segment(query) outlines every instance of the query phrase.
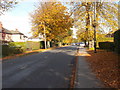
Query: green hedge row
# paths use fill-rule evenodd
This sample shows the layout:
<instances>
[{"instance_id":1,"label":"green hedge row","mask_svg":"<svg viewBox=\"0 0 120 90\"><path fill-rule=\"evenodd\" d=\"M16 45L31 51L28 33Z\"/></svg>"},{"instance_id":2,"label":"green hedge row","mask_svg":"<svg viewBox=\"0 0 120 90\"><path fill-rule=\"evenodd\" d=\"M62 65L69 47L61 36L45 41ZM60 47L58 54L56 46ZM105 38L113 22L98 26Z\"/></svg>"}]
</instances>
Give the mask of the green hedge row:
<instances>
[{"instance_id":1,"label":"green hedge row","mask_svg":"<svg viewBox=\"0 0 120 90\"><path fill-rule=\"evenodd\" d=\"M114 33L114 38L115 48L115 52L119 53L120 55L120 29Z\"/></svg>"},{"instance_id":2,"label":"green hedge row","mask_svg":"<svg viewBox=\"0 0 120 90\"><path fill-rule=\"evenodd\" d=\"M22 53L28 50L33 50L44 49L45 48L44 43L44 41L37 42L33 41L28 41L26 42L11 42L7 44L9 45L4 45L0 46L2 47L2 56L7 56L17 54ZM49 44L51 45L48 47L61 46L59 44L61 43L54 43L50 42Z\"/></svg>"},{"instance_id":3,"label":"green hedge row","mask_svg":"<svg viewBox=\"0 0 120 90\"><path fill-rule=\"evenodd\" d=\"M2 45L2 57L16 54L23 53L23 49L20 47L11 46L7 45Z\"/></svg>"},{"instance_id":4,"label":"green hedge row","mask_svg":"<svg viewBox=\"0 0 120 90\"><path fill-rule=\"evenodd\" d=\"M26 46L26 42L10 42L9 45L11 47L17 47L22 49L24 53L26 51L27 47Z\"/></svg>"},{"instance_id":5,"label":"green hedge row","mask_svg":"<svg viewBox=\"0 0 120 90\"><path fill-rule=\"evenodd\" d=\"M114 42L99 42L98 44L100 49L103 49L110 50L114 51L114 46L115 48Z\"/></svg>"}]
</instances>

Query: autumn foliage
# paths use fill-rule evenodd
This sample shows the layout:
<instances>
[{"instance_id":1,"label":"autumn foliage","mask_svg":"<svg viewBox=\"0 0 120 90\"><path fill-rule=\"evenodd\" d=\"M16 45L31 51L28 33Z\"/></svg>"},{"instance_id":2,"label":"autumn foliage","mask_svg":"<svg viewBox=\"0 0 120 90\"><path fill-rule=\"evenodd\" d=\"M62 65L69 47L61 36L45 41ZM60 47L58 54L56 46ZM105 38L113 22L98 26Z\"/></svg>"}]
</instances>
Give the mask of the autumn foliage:
<instances>
[{"instance_id":1,"label":"autumn foliage","mask_svg":"<svg viewBox=\"0 0 120 90\"><path fill-rule=\"evenodd\" d=\"M86 57L86 58L92 68L92 71L96 74L97 78L101 80L105 86L105 87L110 88L120 88L120 78L119 73L120 75L120 69L119 71L120 67L119 62L120 56L113 52L109 52L104 50L97 50L97 53L94 53L94 51L88 51L88 53L92 56Z\"/></svg>"},{"instance_id":2,"label":"autumn foliage","mask_svg":"<svg viewBox=\"0 0 120 90\"><path fill-rule=\"evenodd\" d=\"M113 33L114 31L118 30L118 4L113 2L104 2L100 1L102 2L96 2L96 7L94 10L94 2L73 2L69 3L74 6L73 7L70 12L74 14L75 25L77 29L78 28L77 36L79 40L86 41L93 40L94 38L94 33L93 33L94 31L93 24L96 23L96 31L97 37L102 36L99 34L102 34L109 31L109 33ZM95 14L94 12L95 9ZM95 19L95 23L94 21Z\"/></svg>"},{"instance_id":3,"label":"autumn foliage","mask_svg":"<svg viewBox=\"0 0 120 90\"><path fill-rule=\"evenodd\" d=\"M73 19L71 18L69 14L66 10L68 9L59 2L40 2L37 8L31 16L32 18L32 23L33 27L32 28L32 32L34 36L39 36L40 32L42 34L44 34L44 27L45 29L46 39L49 41L53 40L62 41L65 37L69 36L69 32L71 31L70 28L72 27L72 23Z\"/></svg>"}]
</instances>

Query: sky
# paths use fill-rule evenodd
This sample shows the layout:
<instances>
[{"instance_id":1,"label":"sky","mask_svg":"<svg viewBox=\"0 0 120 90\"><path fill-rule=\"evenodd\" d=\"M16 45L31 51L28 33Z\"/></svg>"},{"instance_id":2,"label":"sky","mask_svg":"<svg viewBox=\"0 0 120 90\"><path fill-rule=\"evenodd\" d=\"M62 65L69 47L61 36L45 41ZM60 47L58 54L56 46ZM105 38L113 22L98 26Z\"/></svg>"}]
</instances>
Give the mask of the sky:
<instances>
[{"instance_id":1,"label":"sky","mask_svg":"<svg viewBox=\"0 0 120 90\"><path fill-rule=\"evenodd\" d=\"M23 0L19 3L13 8L6 12L3 13L5 14L0 16L0 20L2 23L4 28L8 29L9 30L14 30L18 29L19 31L23 33L27 36L29 37L33 35L30 33L31 29L31 20L30 13L33 13L34 9L35 11L35 6L39 0ZM73 29L74 31L75 34L75 29Z\"/></svg>"},{"instance_id":2,"label":"sky","mask_svg":"<svg viewBox=\"0 0 120 90\"><path fill-rule=\"evenodd\" d=\"M30 13L33 13L34 9L35 11L35 6L39 0L22 0L22 1L15 6L15 7L4 13L5 14L0 16L0 20L2 23L4 28L8 29L9 30L13 30L17 29L21 32L25 34L25 35L29 37L33 35L30 33L31 29L31 20ZM73 28L73 30L74 34L75 34L77 30ZM74 36L75 38L75 35Z\"/></svg>"},{"instance_id":3,"label":"sky","mask_svg":"<svg viewBox=\"0 0 120 90\"><path fill-rule=\"evenodd\" d=\"M16 5L15 7L4 13L5 14L0 16L0 20L2 23L4 28L8 29L9 30L13 30L17 29L21 32L28 36L32 36L31 35L29 32L31 31L31 26L30 15L28 14L32 13L35 8L34 6L38 0L27 0L23 1Z\"/></svg>"}]
</instances>

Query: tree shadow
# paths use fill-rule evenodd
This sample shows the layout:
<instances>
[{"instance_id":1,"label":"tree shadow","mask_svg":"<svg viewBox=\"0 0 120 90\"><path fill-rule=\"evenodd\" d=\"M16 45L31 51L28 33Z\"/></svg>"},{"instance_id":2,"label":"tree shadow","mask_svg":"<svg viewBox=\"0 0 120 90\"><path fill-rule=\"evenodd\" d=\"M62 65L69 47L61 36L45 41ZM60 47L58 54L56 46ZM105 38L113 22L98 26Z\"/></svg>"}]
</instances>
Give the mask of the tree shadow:
<instances>
[{"instance_id":1,"label":"tree shadow","mask_svg":"<svg viewBox=\"0 0 120 90\"><path fill-rule=\"evenodd\" d=\"M7 61L3 63L3 88L69 88L71 75L72 67L74 63L75 58L74 53L73 54L69 54L66 50L69 50L69 52L73 50L74 50L75 53L77 49L75 47L73 48L65 47L67 48L62 47L64 48L57 48L57 49L44 52L26 56L14 59L8 60ZM10 82L12 81L13 83Z\"/></svg>"}]
</instances>

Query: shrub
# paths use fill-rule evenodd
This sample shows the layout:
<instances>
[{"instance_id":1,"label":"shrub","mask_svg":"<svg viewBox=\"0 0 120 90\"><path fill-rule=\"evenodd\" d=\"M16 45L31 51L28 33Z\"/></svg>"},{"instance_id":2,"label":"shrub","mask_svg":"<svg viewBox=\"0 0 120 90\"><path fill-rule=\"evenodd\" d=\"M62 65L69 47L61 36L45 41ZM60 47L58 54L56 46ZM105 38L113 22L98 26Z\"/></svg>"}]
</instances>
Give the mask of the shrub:
<instances>
[{"instance_id":1,"label":"shrub","mask_svg":"<svg viewBox=\"0 0 120 90\"><path fill-rule=\"evenodd\" d=\"M13 46L9 45L2 45L2 54L3 58L5 56L13 55L16 54L23 53L23 49L20 47Z\"/></svg>"},{"instance_id":2,"label":"shrub","mask_svg":"<svg viewBox=\"0 0 120 90\"><path fill-rule=\"evenodd\" d=\"M9 48L11 52L11 54L18 54L23 53L23 49L20 47L9 47Z\"/></svg>"},{"instance_id":3,"label":"shrub","mask_svg":"<svg viewBox=\"0 0 120 90\"><path fill-rule=\"evenodd\" d=\"M53 43L51 41L50 43L50 47L53 47Z\"/></svg>"},{"instance_id":4,"label":"shrub","mask_svg":"<svg viewBox=\"0 0 120 90\"><path fill-rule=\"evenodd\" d=\"M65 44L66 43L62 43L63 47Z\"/></svg>"},{"instance_id":5,"label":"shrub","mask_svg":"<svg viewBox=\"0 0 120 90\"><path fill-rule=\"evenodd\" d=\"M13 48L13 47L16 47L16 49L18 49L18 50L21 49L24 52L26 51L26 48L28 48L26 47L26 42L11 42L9 43L9 46ZM18 48L20 48L18 49Z\"/></svg>"},{"instance_id":6,"label":"shrub","mask_svg":"<svg viewBox=\"0 0 120 90\"><path fill-rule=\"evenodd\" d=\"M25 42L9 42L8 45L2 45L2 55L3 57L6 56L17 54L22 53L25 51L26 51L26 46Z\"/></svg>"},{"instance_id":7,"label":"shrub","mask_svg":"<svg viewBox=\"0 0 120 90\"><path fill-rule=\"evenodd\" d=\"M3 58L4 56L8 56L10 54L9 45L2 45L2 54Z\"/></svg>"},{"instance_id":8,"label":"shrub","mask_svg":"<svg viewBox=\"0 0 120 90\"><path fill-rule=\"evenodd\" d=\"M119 53L120 55L120 29L114 33L114 38L115 48L115 52Z\"/></svg>"},{"instance_id":9,"label":"shrub","mask_svg":"<svg viewBox=\"0 0 120 90\"><path fill-rule=\"evenodd\" d=\"M99 48L102 49L110 50L114 51L114 42L99 42L98 45L99 43Z\"/></svg>"},{"instance_id":10,"label":"shrub","mask_svg":"<svg viewBox=\"0 0 120 90\"><path fill-rule=\"evenodd\" d=\"M44 41L40 41L40 48L43 49L45 48L44 43Z\"/></svg>"}]
</instances>

